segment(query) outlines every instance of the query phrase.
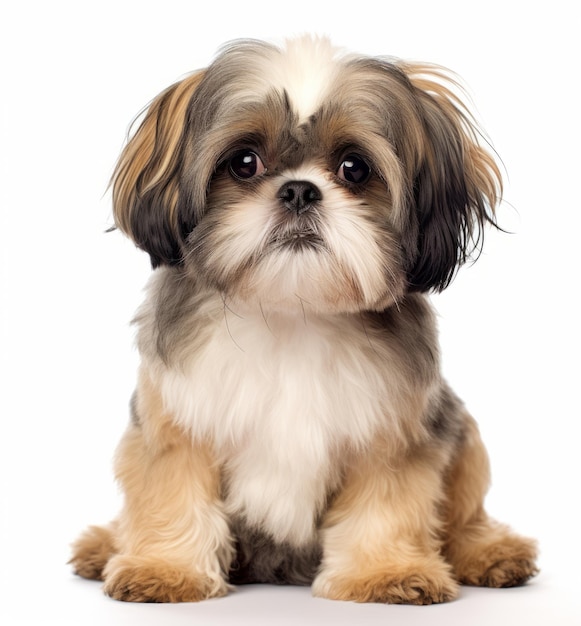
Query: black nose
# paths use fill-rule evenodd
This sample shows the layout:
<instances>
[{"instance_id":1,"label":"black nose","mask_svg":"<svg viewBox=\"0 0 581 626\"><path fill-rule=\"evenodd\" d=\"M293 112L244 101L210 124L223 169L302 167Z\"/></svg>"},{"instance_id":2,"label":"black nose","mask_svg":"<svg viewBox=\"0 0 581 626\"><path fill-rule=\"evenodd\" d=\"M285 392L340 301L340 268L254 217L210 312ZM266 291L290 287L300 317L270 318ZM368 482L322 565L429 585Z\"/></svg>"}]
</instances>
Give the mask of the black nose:
<instances>
[{"instance_id":1,"label":"black nose","mask_svg":"<svg viewBox=\"0 0 581 626\"><path fill-rule=\"evenodd\" d=\"M285 183L279 190L277 197L281 200L284 207L289 210L295 212L300 215L313 207L317 202L322 200L322 194L318 187L309 181L298 180Z\"/></svg>"}]
</instances>

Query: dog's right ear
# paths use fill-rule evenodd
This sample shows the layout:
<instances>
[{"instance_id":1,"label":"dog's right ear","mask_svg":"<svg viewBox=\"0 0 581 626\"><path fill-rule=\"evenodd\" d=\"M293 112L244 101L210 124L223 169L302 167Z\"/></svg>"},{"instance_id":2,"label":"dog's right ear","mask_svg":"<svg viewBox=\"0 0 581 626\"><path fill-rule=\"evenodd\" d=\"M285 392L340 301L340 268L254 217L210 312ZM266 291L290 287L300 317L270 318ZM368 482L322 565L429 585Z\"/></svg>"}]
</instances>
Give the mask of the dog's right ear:
<instances>
[{"instance_id":1,"label":"dog's right ear","mask_svg":"<svg viewBox=\"0 0 581 626\"><path fill-rule=\"evenodd\" d=\"M143 120L121 154L112 178L113 196L113 209L116 226L133 240L138 247L149 253L153 267L180 264L182 260L181 243L184 236L178 217L179 187L179 175L186 131L185 124L189 103L205 72L197 72L168 88L151 103Z\"/></svg>"}]
</instances>

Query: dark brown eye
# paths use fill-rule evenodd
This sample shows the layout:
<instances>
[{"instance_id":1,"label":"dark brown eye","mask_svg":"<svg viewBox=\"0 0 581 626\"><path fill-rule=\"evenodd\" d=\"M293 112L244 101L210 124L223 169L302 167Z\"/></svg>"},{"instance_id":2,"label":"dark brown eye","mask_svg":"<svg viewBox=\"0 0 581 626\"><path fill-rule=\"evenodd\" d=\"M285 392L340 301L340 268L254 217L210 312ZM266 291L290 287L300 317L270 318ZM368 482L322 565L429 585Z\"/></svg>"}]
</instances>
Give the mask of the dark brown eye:
<instances>
[{"instance_id":1,"label":"dark brown eye","mask_svg":"<svg viewBox=\"0 0 581 626\"><path fill-rule=\"evenodd\" d=\"M229 169L232 175L240 179L250 179L260 175L266 171L266 169L260 157L255 152L248 150L240 152L233 156L229 163Z\"/></svg>"},{"instance_id":2,"label":"dark brown eye","mask_svg":"<svg viewBox=\"0 0 581 626\"><path fill-rule=\"evenodd\" d=\"M362 157L356 154L348 154L343 160L338 169L337 175L340 179L353 184L361 184L367 182L371 174L371 168Z\"/></svg>"}]
</instances>

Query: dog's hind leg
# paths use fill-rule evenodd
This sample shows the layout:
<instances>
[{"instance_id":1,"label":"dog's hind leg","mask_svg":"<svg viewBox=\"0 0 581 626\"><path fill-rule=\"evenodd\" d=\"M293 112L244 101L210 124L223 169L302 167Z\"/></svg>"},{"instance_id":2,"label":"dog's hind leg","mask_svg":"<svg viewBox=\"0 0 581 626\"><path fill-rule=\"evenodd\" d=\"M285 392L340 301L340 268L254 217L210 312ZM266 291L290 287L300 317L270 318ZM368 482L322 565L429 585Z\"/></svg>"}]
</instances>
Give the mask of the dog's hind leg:
<instances>
[{"instance_id":1,"label":"dog's hind leg","mask_svg":"<svg viewBox=\"0 0 581 626\"><path fill-rule=\"evenodd\" d=\"M73 565L75 573L82 577L93 580L103 580L103 570L110 559L117 551L114 538L116 521L107 526L91 526L81 535L73 545L73 554L69 563Z\"/></svg>"},{"instance_id":2,"label":"dog's hind leg","mask_svg":"<svg viewBox=\"0 0 581 626\"><path fill-rule=\"evenodd\" d=\"M460 583L477 586L498 587L509 587L521 585L538 572L535 562L537 551L535 542L514 533L506 526L491 519L484 510L483 501L489 485L490 475L488 457L473 419L467 415L466 431L448 477L445 519L445 538L443 551L447 561L452 565L455 576Z\"/></svg>"}]
</instances>

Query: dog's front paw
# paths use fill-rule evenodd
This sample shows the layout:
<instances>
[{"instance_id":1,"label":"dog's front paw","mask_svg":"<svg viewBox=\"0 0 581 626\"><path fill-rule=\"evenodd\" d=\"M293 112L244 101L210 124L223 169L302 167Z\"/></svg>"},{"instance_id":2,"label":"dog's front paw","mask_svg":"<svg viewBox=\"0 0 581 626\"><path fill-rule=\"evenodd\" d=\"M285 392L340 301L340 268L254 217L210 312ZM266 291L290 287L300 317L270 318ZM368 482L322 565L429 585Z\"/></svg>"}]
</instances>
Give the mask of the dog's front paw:
<instances>
[{"instance_id":1,"label":"dog's front paw","mask_svg":"<svg viewBox=\"0 0 581 626\"><path fill-rule=\"evenodd\" d=\"M104 592L114 599L131 602L173 603L182 602L197 602L208 598L221 596L226 594L228 589L224 580L220 577L198 575L185 569L156 560L134 557L114 556L108 564L104 572Z\"/></svg>"},{"instance_id":2,"label":"dog's front paw","mask_svg":"<svg viewBox=\"0 0 581 626\"><path fill-rule=\"evenodd\" d=\"M331 577L322 572L313 583L313 593L317 596L338 600L345 600L359 602L370 602L396 604L403 604L426 605L445 602L453 600L458 595L458 585L446 569L424 571L419 568L407 568L403 570L384 571L367 575L361 575L353 578L344 576Z\"/></svg>"}]
</instances>

